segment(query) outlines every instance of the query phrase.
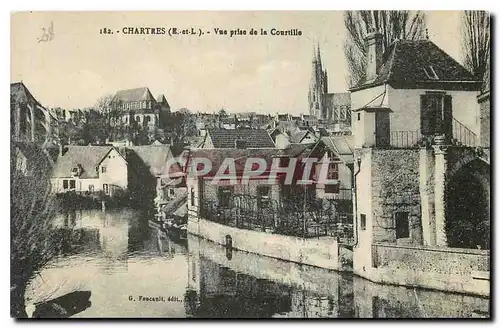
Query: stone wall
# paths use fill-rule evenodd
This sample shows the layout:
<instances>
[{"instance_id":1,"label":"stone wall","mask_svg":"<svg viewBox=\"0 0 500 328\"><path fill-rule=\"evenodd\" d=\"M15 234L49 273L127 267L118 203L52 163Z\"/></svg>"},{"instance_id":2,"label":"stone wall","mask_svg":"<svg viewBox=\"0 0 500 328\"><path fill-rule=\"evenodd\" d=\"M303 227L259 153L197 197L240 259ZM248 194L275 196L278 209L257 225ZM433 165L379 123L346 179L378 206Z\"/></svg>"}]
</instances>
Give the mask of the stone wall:
<instances>
[{"instance_id":1,"label":"stone wall","mask_svg":"<svg viewBox=\"0 0 500 328\"><path fill-rule=\"evenodd\" d=\"M355 307L357 311L356 316L360 318L478 318L489 317L489 299L472 296L453 293L446 293L425 289L421 289L409 288L401 286L392 286L377 284L371 282L364 279L355 277L353 281L354 299Z\"/></svg>"},{"instance_id":2,"label":"stone wall","mask_svg":"<svg viewBox=\"0 0 500 328\"><path fill-rule=\"evenodd\" d=\"M339 270L338 244L334 238L328 237L306 239L269 233L235 228L213 222L199 218L199 221L188 221L188 232L199 236L222 245L226 245L226 237L229 235L232 241L232 247L239 250L302 264L310 265L328 269Z\"/></svg>"},{"instance_id":3,"label":"stone wall","mask_svg":"<svg viewBox=\"0 0 500 328\"><path fill-rule=\"evenodd\" d=\"M373 219L373 242L388 242L408 244L422 244L420 205L419 152L417 149L372 149L372 197ZM395 213L399 211L404 211L409 213L409 238L396 239L396 234Z\"/></svg>"},{"instance_id":4,"label":"stone wall","mask_svg":"<svg viewBox=\"0 0 500 328\"><path fill-rule=\"evenodd\" d=\"M490 268L489 264L490 258L489 251L485 250L427 247L421 246L417 247L378 243L372 245L372 267L367 277L377 282L410 286L415 286L485 296L489 296L489 274Z\"/></svg>"},{"instance_id":5,"label":"stone wall","mask_svg":"<svg viewBox=\"0 0 500 328\"><path fill-rule=\"evenodd\" d=\"M490 123L491 125L490 118L490 97L488 92L487 98L481 99L479 104L480 106L480 146L485 147L490 147Z\"/></svg>"}]
</instances>

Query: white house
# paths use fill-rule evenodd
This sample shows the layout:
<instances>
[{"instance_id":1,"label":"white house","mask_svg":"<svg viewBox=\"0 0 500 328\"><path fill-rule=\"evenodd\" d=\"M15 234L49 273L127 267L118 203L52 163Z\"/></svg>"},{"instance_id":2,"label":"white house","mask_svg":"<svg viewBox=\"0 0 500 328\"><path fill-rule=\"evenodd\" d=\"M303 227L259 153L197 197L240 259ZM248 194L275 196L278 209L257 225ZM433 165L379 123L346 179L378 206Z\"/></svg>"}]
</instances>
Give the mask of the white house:
<instances>
[{"instance_id":1,"label":"white house","mask_svg":"<svg viewBox=\"0 0 500 328\"><path fill-rule=\"evenodd\" d=\"M58 193L63 193L71 191L87 194L102 191L107 194L111 195L117 190L126 190L128 186L128 165L126 160L115 147L107 146L69 146L66 152L60 155L54 166L51 179L53 192Z\"/></svg>"},{"instance_id":2,"label":"white house","mask_svg":"<svg viewBox=\"0 0 500 328\"><path fill-rule=\"evenodd\" d=\"M382 34L372 33L366 37L368 60L365 77L350 90L353 111L352 124L356 147L381 146L386 143L398 147L415 145L423 136L432 136L436 134L449 134L462 143L470 144L475 142L475 136L479 134L479 107L476 99L482 85L463 66L429 40L396 40L383 53ZM449 115L451 120L445 119Z\"/></svg>"}]
</instances>

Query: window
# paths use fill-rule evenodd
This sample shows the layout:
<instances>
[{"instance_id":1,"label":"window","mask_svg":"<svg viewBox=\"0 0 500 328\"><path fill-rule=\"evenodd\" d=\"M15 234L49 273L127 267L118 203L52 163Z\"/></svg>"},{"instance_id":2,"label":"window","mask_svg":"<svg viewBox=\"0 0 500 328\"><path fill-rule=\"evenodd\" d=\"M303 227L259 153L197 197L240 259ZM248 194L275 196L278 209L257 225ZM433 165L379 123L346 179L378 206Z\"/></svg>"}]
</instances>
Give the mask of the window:
<instances>
[{"instance_id":1,"label":"window","mask_svg":"<svg viewBox=\"0 0 500 328\"><path fill-rule=\"evenodd\" d=\"M89 188L89 192L94 192L94 185L89 185L88 190Z\"/></svg>"},{"instance_id":2,"label":"window","mask_svg":"<svg viewBox=\"0 0 500 328\"><path fill-rule=\"evenodd\" d=\"M109 192L109 188L108 184L103 184L103 190L105 194L108 194Z\"/></svg>"},{"instance_id":3,"label":"window","mask_svg":"<svg viewBox=\"0 0 500 328\"><path fill-rule=\"evenodd\" d=\"M63 180L63 189L68 189L68 180Z\"/></svg>"},{"instance_id":4,"label":"window","mask_svg":"<svg viewBox=\"0 0 500 328\"><path fill-rule=\"evenodd\" d=\"M396 228L396 237L397 239L402 238L409 238L409 213L407 212L396 212L395 214Z\"/></svg>"},{"instance_id":5,"label":"window","mask_svg":"<svg viewBox=\"0 0 500 328\"><path fill-rule=\"evenodd\" d=\"M194 207L195 205L195 195L194 188L191 188L191 206Z\"/></svg>"},{"instance_id":6,"label":"window","mask_svg":"<svg viewBox=\"0 0 500 328\"><path fill-rule=\"evenodd\" d=\"M357 120L360 121L360 118L361 116L359 112L357 115Z\"/></svg>"},{"instance_id":7,"label":"window","mask_svg":"<svg viewBox=\"0 0 500 328\"><path fill-rule=\"evenodd\" d=\"M364 214L360 214L360 222L361 230L365 231L366 229L366 215Z\"/></svg>"},{"instance_id":8,"label":"window","mask_svg":"<svg viewBox=\"0 0 500 328\"><path fill-rule=\"evenodd\" d=\"M233 192L233 191L232 187L226 186L228 187L219 187L218 192L218 198L219 206L224 208L228 208L230 205L230 198Z\"/></svg>"},{"instance_id":9,"label":"window","mask_svg":"<svg viewBox=\"0 0 500 328\"><path fill-rule=\"evenodd\" d=\"M139 124L140 122L140 117L138 114L136 117L136 120Z\"/></svg>"},{"instance_id":10,"label":"window","mask_svg":"<svg viewBox=\"0 0 500 328\"><path fill-rule=\"evenodd\" d=\"M451 96L437 92L429 92L424 95L421 95L421 131L422 135L427 135L444 134L451 137L452 131L452 100Z\"/></svg>"},{"instance_id":11,"label":"window","mask_svg":"<svg viewBox=\"0 0 500 328\"><path fill-rule=\"evenodd\" d=\"M70 189L75 189L76 187L76 181L74 180L69 180L70 185Z\"/></svg>"},{"instance_id":12,"label":"window","mask_svg":"<svg viewBox=\"0 0 500 328\"><path fill-rule=\"evenodd\" d=\"M105 166L102 166L101 169L101 173L106 173L107 169Z\"/></svg>"},{"instance_id":13,"label":"window","mask_svg":"<svg viewBox=\"0 0 500 328\"><path fill-rule=\"evenodd\" d=\"M174 189L170 189L169 192L170 196L174 196L175 194L175 190ZM194 193L191 194L194 195Z\"/></svg>"},{"instance_id":14,"label":"window","mask_svg":"<svg viewBox=\"0 0 500 328\"><path fill-rule=\"evenodd\" d=\"M328 179L334 180L338 179L338 163L329 163L327 178Z\"/></svg>"},{"instance_id":15,"label":"window","mask_svg":"<svg viewBox=\"0 0 500 328\"><path fill-rule=\"evenodd\" d=\"M326 184L325 187L325 193L334 194L338 194L339 192L339 184Z\"/></svg>"}]
</instances>

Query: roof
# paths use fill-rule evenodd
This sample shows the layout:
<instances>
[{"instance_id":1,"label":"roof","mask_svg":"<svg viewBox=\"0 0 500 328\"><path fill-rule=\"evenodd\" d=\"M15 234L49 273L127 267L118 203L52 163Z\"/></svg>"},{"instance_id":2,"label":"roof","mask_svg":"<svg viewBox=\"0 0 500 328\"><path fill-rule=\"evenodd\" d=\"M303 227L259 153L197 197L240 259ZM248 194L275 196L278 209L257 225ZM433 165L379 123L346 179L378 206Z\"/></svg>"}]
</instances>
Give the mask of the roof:
<instances>
[{"instance_id":1,"label":"roof","mask_svg":"<svg viewBox=\"0 0 500 328\"><path fill-rule=\"evenodd\" d=\"M321 140L326 146L329 149L335 153L337 157L341 160L346 164L352 164L354 161L354 155L353 151L354 147L354 139L352 135L346 135L344 136L334 136L322 137Z\"/></svg>"},{"instance_id":2,"label":"roof","mask_svg":"<svg viewBox=\"0 0 500 328\"><path fill-rule=\"evenodd\" d=\"M161 103L166 104L169 108L170 106L167 100L164 95L165 94L160 94L156 99L157 103Z\"/></svg>"},{"instance_id":3,"label":"roof","mask_svg":"<svg viewBox=\"0 0 500 328\"><path fill-rule=\"evenodd\" d=\"M115 95L113 99L114 102L124 102L122 103L141 101L146 101L155 100L150 91L149 88L145 87L140 87L142 88L138 88L123 90L118 91Z\"/></svg>"},{"instance_id":4,"label":"roof","mask_svg":"<svg viewBox=\"0 0 500 328\"><path fill-rule=\"evenodd\" d=\"M161 211L168 215L174 215L180 208L185 207L187 208L187 191L183 191L173 200L169 202L163 207L162 207ZM184 216L182 214L178 216Z\"/></svg>"},{"instance_id":5,"label":"roof","mask_svg":"<svg viewBox=\"0 0 500 328\"><path fill-rule=\"evenodd\" d=\"M275 145L271 137L267 131L262 129L208 129L208 134L212 141L214 148L235 148L235 141L239 139L246 140L246 148L275 148Z\"/></svg>"},{"instance_id":6,"label":"roof","mask_svg":"<svg viewBox=\"0 0 500 328\"><path fill-rule=\"evenodd\" d=\"M290 142L293 143L300 143L309 132L308 130L299 130L291 134L290 138Z\"/></svg>"},{"instance_id":7,"label":"roof","mask_svg":"<svg viewBox=\"0 0 500 328\"><path fill-rule=\"evenodd\" d=\"M201 158L208 159L212 165L211 170L208 175L215 175L215 174L223 162L227 158L234 159L237 172L243 171L246 160L251 157L256 158L264 158L268 164L268 168L272 163L272 158L280 156L284 154L283 150L275 148L269 149L235 149L237 148L230 149L227 148L223 149L194 149L189 152L189 158Z\"/></svg>"},{"instance_id":8,"label":"roof","mask_svg":"<svg viewBox=\"0 0 500 328\"><path fill-rule=\"evenodd\" d=\"M480 82L474 79L473 75L454 59L432 42L429 40L395 40L383 55L382 65L376 78L370 81L363 77L350 91L355 91L388 83L395 88L405 89L420 88L438 83L441 89L445 89L444 86L451 87L449 82L462 82L452 87L454 88L467 86L473 90L479 90ZM433 70L437 78L434 77Z\"/></svg>"},{"instance_id":9,"label":"roof","mask_svg":"<svg viewBox=\"0 0 500 328\"><path fill-rule=\"evenodd\" d=\"M96 172L96 168L101 161L114 147L110 146L69 146L67 151L63 156L59 157L54 166L52 172L52 177L59 178L72 177L71 171L76 165L80 164L83 170L83 171L79 178L98 178L98 173Z\"/></svg>"},{"instance_id":10,"label":"roof","mask_svg":"<svg viewBox=\"0 0 500 328\"><path fill-rule=\"evenodd\" d=\"M10 94L12 98L13 98L15 102L22 103L33 102L38 105L41 106L41 105L31 93L28 88L27 88L23 82L14 82L16 83L11 83L10 88Z\"/></svg>"},{"instance_id":11,"label":"roof","mask_svg":"<svg viewBox=\"0 0 500 328\"><path fill-rule=\"evenodd\" d=\"M127 150L133 151L143 162L149 169L152 175L161 175L163 167L164 167L167 161L171 156L170 147L166 145L145 145L143 146L135 146L127 147Z\"/></svg>"},{"instance_id":12,"label":"roof","mask_svg":"<svg viewBox=\"0 0 500 328\"><path fill-rule=\"evenodd\" d=\"M349 92L346 92L342 93L329 93L325 96L327 96L327 101L331 107L332 108L339 106L350 106L351 104L351 93Z\"/></svg>"},{"instance_id":13,"label":"roof","mask_svg":"<svg viewBox=\"0 0 500 328\"><path fill-rule=\"evenodd\" d=\"M315 150L319 152L321 147L317 147L318 143L312 143L308 144L292 144L284 149L270 148L262 149L199 149L191 150L188 155L188 158L201 158L208 159L211 164L211 171L206 174L206 176L212 176L216 174L224 160L229 159L233 159L236 171L240 173L244 171L245 164L248 158L261 158L265 160L267 164L267 168L270 169L274 158L284 157L299 158L311 155ZM298 164L302 161L298 160Z\"/></svg>"}]
</instances>

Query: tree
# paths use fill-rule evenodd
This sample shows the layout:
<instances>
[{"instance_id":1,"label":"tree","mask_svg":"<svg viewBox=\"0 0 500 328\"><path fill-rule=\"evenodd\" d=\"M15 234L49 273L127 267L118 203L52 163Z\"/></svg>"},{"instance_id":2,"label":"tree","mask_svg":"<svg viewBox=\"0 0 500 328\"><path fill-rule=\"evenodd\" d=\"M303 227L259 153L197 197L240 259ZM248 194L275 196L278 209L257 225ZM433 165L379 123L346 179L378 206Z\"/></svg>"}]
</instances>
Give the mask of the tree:
<instances>
[{"instance_id":1,"label":"tree","mask_svg":"<svg viewBox=\"0 0 500 328\"><path fill-rule=\"evenodd\" d=\"M464 66L474 75L477 80L484 80L486 71L489 70L490 46L490 15L484 11L464 11L462 15L461 32L463 60Z\"/></svg>"},{"instance_id":2,"label":"tree","mask_svg":"<svg viewBox=\"0 0 500 328\"><path fill-rule=\"evenodd\" d=\"M28 161L27 169L29 173L19 168L18 164L21 159L15 148L11 146L11 250L11 316L16 318L27 317L25 309L25 291L30 280L48 263L60 252L61 240L58 236L57 230L52 227L52 219L55 213L54 199L50 192L50 166L49 161L42 149L35 145L31 145L32 149L28 152L36 155Z\"/></svg>"},{"instance_id":3,"label":"tree","mask_svg":"<svg viewBox=\"0 0 500 328\"><path fill-rule=\"evenodd\" d=\"M114 95L107 95L102 97L98 100L94 106L94 110L98 112L102 117L102 122L98 123L104 125L106 133L106 139L112 139L116 138L122 125L120 120L122 113L119 108L119 104L113 103Z\"/></svg>"},{"instance_id":4,"label":"tree","mask_svg":"<svg viewBox=\"0 0 500 328\"><path fill-rule=\"evenodd\" d=\"M185 142L187 137L197 135L197 131L195 121L192 113L186 108L182 108L175 112L170 113L165 116L165 120L164 124L165 128L165 133L168 137L168 138L174 142Z\"/></svg>"},{"instance_id":5,"label":"tree","mask_svg":"<svg viewBox=\"0 0 500 328\"><path fill-rule=\"evenodd\" d=\"M375 30L383 34L383 50L387 49L391 43L397 39L419 40L425 37L426 28L425 15L419 11L346 11L344 15L344 24L347 30L347 36L344 46L344 51L347 61L349 73L348 80L349 85L353 86L364 77L367 58L367 50L365 47L365 38L371 31Z\"/></svg>"}]
</instances>

